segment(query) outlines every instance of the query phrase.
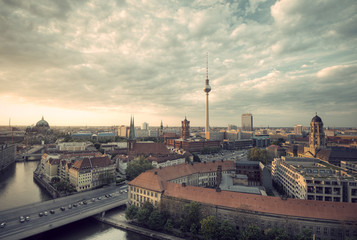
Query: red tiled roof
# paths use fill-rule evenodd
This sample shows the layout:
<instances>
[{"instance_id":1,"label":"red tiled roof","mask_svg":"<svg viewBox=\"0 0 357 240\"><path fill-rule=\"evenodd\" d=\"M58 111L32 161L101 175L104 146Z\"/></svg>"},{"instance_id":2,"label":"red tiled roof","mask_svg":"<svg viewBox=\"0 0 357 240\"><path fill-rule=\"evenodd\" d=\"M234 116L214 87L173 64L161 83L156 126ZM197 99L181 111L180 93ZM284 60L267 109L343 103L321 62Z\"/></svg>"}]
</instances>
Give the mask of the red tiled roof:
<instances>
[{"instance_id":1,"label":"red tiled roof","mask_svg":"<svg viewBox=\"0 0 357 240\"><path fill-rule=\"evenodd\" d=\"M97 168L106 167L112 165L111 161L110 160L107 156L103 157L85 158L75 162L74 163L71 167L79 171L87 169Z\"/></svg>"},{"instance_id":2,"label":"red tiled roof","mask_svg":"<svg viewBox=\"0 0 357 240\"><path fill-rule=\"evenodd\" d=\"M155 191L161 192L164 190L164 186L165 182L160 176L155 174L155 172L146 171L130 182L129 184L133 186L137 186L143 188Z\"/></svg>"},{"instance_id":3,"label":"red tiled roof","mask_svg":"<svg viewBox=\"0 0 357 240\"><path fill-rule=\"evenodd\" d=\"M357 204L353 203L331 202L314 201L310 200L292 199L283 200L278 197L273 197L226 191L216 192L216 190L212 189L189 186L184 187L180 184L166 182L164 195L167 196L214 205L266 213L291 216L311 218L326 219L345 221L357 221Z\"/></svg>"},{"instance_id":4,"label":"red tiled roof","mask_svg":"<svg viewBox=\"0 0 357 240\"><path fill-rule=\"evenodd\" d=\"M218 164L222 166L222 171L231 170L235 169L234 161L223 161L225 162L218 161L220 162L197 163L192 165L190 164L180 164L166 167L162 168L154 169L149 170L141 174L129 183L131 185L145 188L151 190L156 190L161 189L167 181L175 179L184 176L190 175L196 173L201 173L217 171ZM155 186L155 184L160 184L160 186Z\"/></svg>"},{"instance_id":5,"label":"red tiled roof","mask_svg":"<svg viewBox=\"0 0 357 240\"><path fill-rule=\"evenodd\" d=\"M164 144L160 143L135 143L132 150L131 151L132 154L141 155L160 154L169 154L170 152Z\"/></svg>"}]
</instances>

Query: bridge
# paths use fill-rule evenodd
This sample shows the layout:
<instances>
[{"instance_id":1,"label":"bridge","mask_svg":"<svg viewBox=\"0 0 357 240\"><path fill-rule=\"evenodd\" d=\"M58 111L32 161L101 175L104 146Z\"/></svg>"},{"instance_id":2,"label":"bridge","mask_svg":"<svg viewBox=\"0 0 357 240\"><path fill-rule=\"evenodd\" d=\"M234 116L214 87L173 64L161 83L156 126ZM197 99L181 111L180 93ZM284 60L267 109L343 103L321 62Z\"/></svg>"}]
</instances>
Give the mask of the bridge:
<instances>
[{"instance_id":1,"label":"bridge","mask_svg":"<svg viewBox=\"0 0 357 240\"><path fill-rule=\"evenodd\" d=\"M36 145L31 148L31 149L24 153L22 155L20 159L17 159L17 161L35 161L40 160L43 154L44 145Z\"/></svg>"},{"instance_id":2,"label":"bridge","mask_svg":"<svg viewBox=\"0 0 357 240\"><path fill-rule=\"evenodd\" d=\"M0 227L0 239L21 239L65 225L94 215L101 214L104 216L105 212L109 210L126 204L128 196L127 189L127 185L121 186L113 186L76 194L70 196L37 203L2 211L0 213L0 223L6 222L5 227ZM24 223L20 221L20 216L25 217ZM39 216L41 212L44 216Z\"/></svg>"}]
</instances>

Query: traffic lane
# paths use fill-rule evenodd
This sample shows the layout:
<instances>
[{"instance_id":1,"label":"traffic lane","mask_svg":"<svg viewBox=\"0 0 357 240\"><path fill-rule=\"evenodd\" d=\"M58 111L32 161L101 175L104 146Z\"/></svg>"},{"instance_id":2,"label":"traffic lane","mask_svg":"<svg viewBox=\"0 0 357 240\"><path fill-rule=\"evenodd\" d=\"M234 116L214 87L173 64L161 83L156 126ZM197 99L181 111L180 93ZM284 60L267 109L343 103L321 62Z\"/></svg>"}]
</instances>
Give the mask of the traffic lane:
<instances>
[{"instance_id":1,"label":"traffic lane","mask_svg":"<svg viewBox=\"0 0 357 240\"><path fill-rule=\"evenodd\" d=\"M20 214L22 211L26 211L30 209L34 209L34 211L36 211L43 206L43 208L49 207L48 206L48 204L55 206L63 201L63 199L70 199L73 201L80 200L83 198L90 197L98 195L105 194L111 191L115 192L117 190L124 189L122 188L127 188L127 184L122 186L111 186L93 190L87 192L83 192L72 195L66 197L60 198L55 199L42 202L35 203L18 207L11 209L5 210L0 212L0 220L8 214L13 215L17 210Z\"/></svg>"},{"instance_id":2,"label":"traffic lane","mask_svg":"<svg viewBox=\"0 0 357 240\"><path fill-rule=\"evenodd\" d=\"M68 208L68 205L72 204L77 203L77 204L85 199L88 201L89 200L93 198L103 197L107 194L113 194L111 195L119 194L120 191L127 189L127 186L123 186L119 188L115 188L107 189L98 193L93 193L85 195L86 196L88 197L84 198L84 195L75 198L62 198L54 204L52 201L53 200L47 201L47 204L35 207L29 208L26 212L22 209L13 211L13 213L8 214L4 216L5 215L0 215L0 221L2 222L6 222L7 224L6 228L8 225L12 225L12 222L19 222L19 217L21 216L25 216L23 217L29 216L30 220L34 218L39 217L38 214L41 212L45 213L43 212L47 211L49 215L50 214L50 210L55 209L59 210L61 206Z\"/></svg>"},{"instance_id":3,"label":"traffic lane","mask_svg":"<svg viewBox=\"0 0 357 240\"><path fill-rule=\"evenodd\" d=\"M8 229L2 228L6 231L0 231L0 237L3 238L19 233L31 230L35 227L37 228L41 226L47 226L51 227L51 225L56 223L61 220L62 220L83 214L86 212L110 205L118 201L127 201L127 193L122 193L124 194L117 196L108 198L101 200L96 201L98 202L93 202L90 204L85 205L81 205L75 208L69 209L62 211L59 209L55 209L55 213L51 215L40 217L33 219L28 222L26 220L23 224L19 222L11 227L6 228Z\"/></svg>"}]
</instances>

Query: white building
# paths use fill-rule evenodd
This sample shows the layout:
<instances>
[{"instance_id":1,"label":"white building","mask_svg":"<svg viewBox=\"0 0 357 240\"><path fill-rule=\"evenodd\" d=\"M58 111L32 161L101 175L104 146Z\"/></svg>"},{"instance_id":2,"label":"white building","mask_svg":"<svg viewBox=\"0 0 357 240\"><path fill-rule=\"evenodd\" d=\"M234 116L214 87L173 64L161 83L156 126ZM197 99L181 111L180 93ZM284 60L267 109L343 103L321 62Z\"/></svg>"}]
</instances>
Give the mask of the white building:
<instances>
[{"instance_id":1,"label":"white building","mask_svg":"<svg viewBox=\"0 0 357 240\"><path fill-rule=\"evenodd\" d=\"M273 180L281 185L289 197L303 199L324 201L343 202L357 202L357 179L355 176L349 175L343 169L322 161L315 158L291 157L283 157L279 158L275 158L272 164L272 174Z\"/></svg>"}]
</instances>

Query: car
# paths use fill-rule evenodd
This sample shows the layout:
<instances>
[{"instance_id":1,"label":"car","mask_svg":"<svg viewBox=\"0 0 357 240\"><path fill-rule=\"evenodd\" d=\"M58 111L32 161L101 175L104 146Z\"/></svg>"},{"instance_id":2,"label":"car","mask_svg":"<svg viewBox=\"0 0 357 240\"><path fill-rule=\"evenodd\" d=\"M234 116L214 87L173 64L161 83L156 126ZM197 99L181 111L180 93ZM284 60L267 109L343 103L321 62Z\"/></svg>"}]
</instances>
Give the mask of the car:
<instances>
[{"instance_id":1,"label":"car","mask_svg":"<svg viewBox=\"0 0 357 240\"><path fill-rule=\"evenodd\" d=\"M73 205L73 207L77 207L78 206L75 202Z\"/></svg>"},{"instance_id":2,"label":"car","mask_svg":"<svg viewBox=\"0 0 357 240\"><path fill-rule=\"evenodd\" d=\"M94 202L95 202L95 198L92 198L91 201Z\"/></svg>"},{"instance_id":3,"label":"car","mask_svg":"<svg viewBox=\"0 0 357 240\"><path fill-rule=\"evenodd\" d=\"M72 209L72 205L70 204L69 203L68 209Z\"/></svg>"},{"instance_id":4,"label":"car","mask_svg":"<svg viewBox=\"0 0 357 240\"><path fill-rule=\"evenodd\" d=\"M61 206L63 207L59 208L63 211L65 211L65 207Z\"/></svg>"},{"instance_id":5,"label":"car","mask_svg":"<svg viewBox=\"0 0 357 240\"><path fill-rule=\"evenodd\" d=\"M25 222L25 218L22 216L20 216L19 220L21 223Z\"/></svg>"},{"instance_id":6,"label":"car","mask_svg":"<svg viewBox=\"0 0 357 240\"><path fill-rule=\"evenodd\" d=\"M46 210L44 213L44 216L47 216L48 214L48 212Z\"/></svg>"},{"instance_id":7,"label":"car","mask_svg":"<svg viewBox=\"0 0 357 240\"><path fill-rule=\"evenodd\" d=\"M25 219L27 220L25 221L30 221L30 217L28 216L27 215Z\"/></svg>"},{"instance_id":8,"label":"car","mask_svg":"<svg viewBox=\"0 0 357 240\"><path fill-rule=\"evenodd\" d=\"M39 217L42 217L44 215L43 212L40 212L39 215Z\"/></svg>"},{"instance_id":9,"label":"car","mask_svg":"<svg viewBox=\"0 0 357 240\"><path fill-rule=\"evenodd\" d=\"M96 198L99 200L100 200L103 198L101 197Z\"/></svg>"},{"instance_id":10,"label":"car","mask_svg":"<svg viewBox=\"0 0 357 240\"><path fill-rule=\"evenodd\" d=\"M110 197L114 196L110 193L110 194L107 195Z\"/></svg>"},{"instance_id":11,"label":"car","mask_svg":"<svg viewBox=\"0 0 357 240\"><path fill-rule=\"evenodd\" d=\"M107 198L109 198L109 195L107 194L104 196Z\"/></svg>"},{"instance_id":12,"label":"car","mask_svg":"<svg viewBox=\"0 0 357 240\"><path fill-rule=\"evenodd\" d=\"M6 226L6 222L2 222L0 225L1 228L4 228Z\"/></svg>"},{"instance_id":13,"label":"car","mask_svg":"<svg viewBox=\"0 0 357 240\"><path fill-rule=\"evenodd\" d=\"M87 203L87 201L83 201L83 204L86 205Z\"/></svg>"},{"instance_id":14,"label":"car","mask_svg":"<svg viewBox=\"0 0 357 240\"><path fill-rule=\"evenodd\" d=\"M83 205L83 204L82 200L80 203L79 201L79 205Z\"/></svg>"},{"instance_id":15,"label":"car","mask_svg":"<svg viewBox=\"0 0 357 240\"><path fill-rule=\"evenodd\" d=\"M50 210L50 212L51 214L55 214L55 210L51 209L53 210Z\"/></svg>"},{"instance_id":16,"label":"car","mask_svg":"<svg viewBox=\"0 0 357 240\"><path fill-rule=\"evenodd\" d=\"M128 192L125 188L124 192L127 193Z\"/></svg>"}]
</instances>

